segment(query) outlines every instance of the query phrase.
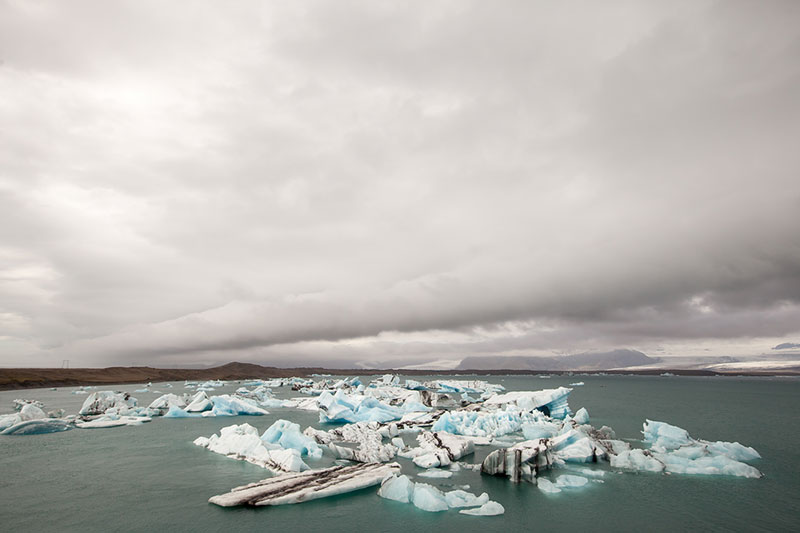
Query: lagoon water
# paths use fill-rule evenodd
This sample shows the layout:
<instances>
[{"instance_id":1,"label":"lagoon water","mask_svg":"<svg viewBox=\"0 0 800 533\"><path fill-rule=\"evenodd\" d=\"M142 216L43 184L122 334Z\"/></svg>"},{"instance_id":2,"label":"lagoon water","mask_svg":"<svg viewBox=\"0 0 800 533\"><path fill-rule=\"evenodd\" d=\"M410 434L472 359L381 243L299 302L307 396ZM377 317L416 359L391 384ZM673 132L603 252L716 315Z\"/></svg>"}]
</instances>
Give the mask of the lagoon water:
<instances>
[{"instance_id":1,"label":"lagoon water","mask_svg":"<svg viewBox=\"0 0 800 533\"><path fill-rule=\"evenodd\" d=\"M210 436L224 426L248 422L262 431L280 417L320 428L317 413L272 408L270 416L173 419L155 419L144 426L72 431L45 435L0 437L0 531L19 531L426 531L621 530L673 531L677 530L800 531L800 380L793 378L578 376L542 379L535 376L477 377L504 385L509 390L535 390L584 381L569 397L573 412L585 405L595 426L610 425L620 438L640 439L645 417L684 427L695 438L741 442L758 450L763 459L751 463L765 474L762 479L615 472L605 464L594 467L608 470L603 484L591 483L584 489L552 495L544 494L530 483L512 484L505 478L484 476L464 469L448 479L411 478L451 490L453 485L470 484L470 493L486 492L505 507L505 515L497 517L469 517L453 511L429 514L410 505L378 498L376 487L327 499L278 507L225 509L206 503L210 496L271 476L265 469L209 452L191 443L197 436ZM39 399L50 409L63 408L75 414L86 396L71 394L72 388L0 392L0 413L10 412L13 398ZM482 446L464 461L479 462L494 448ZM169 389L156 382L153 391L186 393L182 382ZM159 393L133 393L141 405L148 405ZM409 461L398 457L406 475L421 471ZM312 468L330 465L333 460L307 461ZM103 387L133 392L142 385ZM298 395L280 387L275 395L284 398ZM231 384L217 392L232 392L239 385Z\"/></svg>"}]
</instances>

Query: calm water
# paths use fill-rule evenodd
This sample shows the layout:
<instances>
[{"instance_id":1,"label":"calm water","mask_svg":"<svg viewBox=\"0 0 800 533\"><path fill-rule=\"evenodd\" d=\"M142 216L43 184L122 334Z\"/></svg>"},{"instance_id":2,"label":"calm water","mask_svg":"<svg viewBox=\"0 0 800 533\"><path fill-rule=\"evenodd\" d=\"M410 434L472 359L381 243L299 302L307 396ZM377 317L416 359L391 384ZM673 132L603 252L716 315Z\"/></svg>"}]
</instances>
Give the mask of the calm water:
<instances>
[{"instance_id":1,"label":"calm water","mask_svg":"<svg viewBox=\"0 0 800 533\"><path fill-rule=\"evenodd\" d=\"M639 438L644 418L661 420L683 427L698 439L736 441L756 448L764 459L752 463L766 475L763 479L625 473L607 473L604 484L592 483L583 490L546 496L531 484L514 485L503 479L464 470L445 480L415 478L450 491L453 485L469 484L471 493L487 492L506 507L504 517L468 517L455 512L427 513L413 506L378 498L376 488L304 504L256 509L223 509L206 503L209 497L239 485L269 477L264 469L218 455L191 444L197 436L209 436L225 426L246 421L263 430L279 417L318 427L317 414L273 408L270 416L191 419L157 419L143 426L92 430L74 430L57 434L0 438L0 531L258 531L412 531L416 530L483 531L548 529L595 530L729 530L800 531L800 380L781 378L706 378L614 376L576 376L545 379L534 377L492 377L489 381L502 383L508 390L535 390L584 381L570 396L571 409L587 406L594 426L610 425L620 437ZM86 396L69 394L72 389L0 392L0 412L11 412L11 401L17 397L43 400L50 409L62 407L75 414ZM469 462L480 462L493 447L479 447ZM171 389L155 383L153 390L184 393L182 382ZM407 475L419 470L408 460L398 459ZM134 393L145 406L159 394ZM328 466L330 459L308 463L313 467ZM142 386L116 386L116 390L132 391ZM280 397L293 396L289 390L275 389Z\"/></svg>"}]
</instances>

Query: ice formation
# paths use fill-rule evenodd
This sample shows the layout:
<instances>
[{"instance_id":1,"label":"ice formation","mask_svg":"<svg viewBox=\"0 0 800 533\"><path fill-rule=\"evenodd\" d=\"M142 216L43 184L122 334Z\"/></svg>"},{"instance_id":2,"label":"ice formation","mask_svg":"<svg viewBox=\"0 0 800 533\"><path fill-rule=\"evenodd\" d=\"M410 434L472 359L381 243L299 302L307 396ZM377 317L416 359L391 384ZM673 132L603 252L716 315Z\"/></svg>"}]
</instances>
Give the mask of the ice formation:
<instances>
[{"instance_id":1,"label":"ice formation","mask_svg":"<svg viewBox=\"0 0 800 533\"><path fill-rule=\"evenodd\" d=\"M90 394L85 401L78 414L88 416L105 414L110 409L115 409L119 412L127 411L137 406L137 400L128 394L123 392L103 391L98 391Z\"/></svg>"},{"instance_id":2,"label":"ice formation","mask_svg":"<svg viewBox=\"0 0 800 533\"><path fill-rule=\"evenodd\" d=\"M485 400L484 405L489 406L504 406L512 404L520 409L529 411L535 409L552 418L561 419L565 418L569 413L568 397L572 389L565 387L560 387L556 389L549 389L537 391L514 391L503 394L496 394Z\"/></svg>"},{"instance_id":3,"label":"ice formation","mask_svg":"<svg viewBox=\"0 0 800 533\"><path fill-rule=\"evenodd\" d=\"M377 495L383 498L404 503L411 503L419 509L430 512L438 512L469 507L474 508L468 514L482 515L503 514L502 505L498 509L497 504L487 507L490 503L488 494L484 493L478 496L460 489L446 492L426 483L414 483L407 475L393 475L383 480Z\"/></svg>"},{"instance_id":4,"label":"ice formation","mask_svg":"<svg viewBox=\"0 0 800 533\"><path fill-rule=\"evenodd\" d=\"M337 427L327 431L321 431L310 427L305 430L304 434L322 445L326 445L329 451L337 458L367 463L372 462L387 462L394 458L398 449L394 444L383 444L383 436L391 436L388 428L376 422L359 422ZM349 447L336 445L337 442L357 443L359 448L354 449Z\"/></svg>"},{"instance_id":5,"label":"ice formation","mask_svg":"<svg viewBox=\"0 0 800 533\"><path fill-rule=\"evenodd\" d=\"M296 449L284 449L279 445L262 440L258 434L258 430L249 424L245 423L240 425L232 425L221 429L219 435L213 435L209 438L200 437L195 440L194 444L206 448L211 451L236 459L246 461L263 467L277 473L306 471L309 467L302 460L300 451Z\"/></svg>"},{"instance_id":6,"label":"ice formation","mask_svg":"<svg viewBox=\"0 0 800 533\"><path fill-rule=\"evenodd\" d=\"M420 446L399 452L400 456L412 459L417 466L424 468L431 468L449 465L464 456L474 452L474 443L469 439L444 432L431 432L422 430L417 437Z\"/></svg>"},{"instance_id":7,"label":"ice formation","mask_svg":"<svg viewBox=\"0 0 800 533\"><path fill-rule=\"evenodd\" d=\"M760 471L744 462L759 459L760 455L753 448L744 446L736 442L711 442L691 438L686 430L663 422L647 420L643 426L644 442L651 444L649 449L632 449L610 457L610 462L612 467L630 470L684 474L725 475L754 478L763 476Z\"/></svg>"},{"instance_id":8,"label":"ice formation","mask_svg":"<svg viewBox=\"0 0 800 533\"><path fill-rule=\"evenodd\" d=\"M225 507L241 505L266 506L298 503L354 491L379 484L382 480L401 470L398 463L382 464L370 463L347 466L339 466L293 474L286 474L232 489L229 493L211 497L208 502Z\"/></svg>"}]
</instances>

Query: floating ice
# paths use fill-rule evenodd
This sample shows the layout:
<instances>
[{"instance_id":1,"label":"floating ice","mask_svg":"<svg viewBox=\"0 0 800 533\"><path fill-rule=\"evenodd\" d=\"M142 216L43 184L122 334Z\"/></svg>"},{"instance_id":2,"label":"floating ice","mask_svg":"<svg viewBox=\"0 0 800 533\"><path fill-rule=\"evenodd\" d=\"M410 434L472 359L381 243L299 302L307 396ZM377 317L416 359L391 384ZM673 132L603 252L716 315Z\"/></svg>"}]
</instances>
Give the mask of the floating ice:
<instances>
[{"instance_id":1,"label":"floating ice","mask_svg":"<svg viewBox=\"0 0 800 533\"><path fill-rule=\"evenodd\" d=\"M332 429L326 432L309 427L304 431L304 435L313 438L317 443L326 445L330 451L335 457L361 462L385 462L393 459L397 451L397 447L392 444L383 445L383 433L386 429L376 422L359 422L354 424L349 424ZM349 442L359 444L357 449L337 445L333 442Z\"/></svg>"},{"instance_id":2,"label":"floating ice","mask_svg":"<svg viewBox=\"0 0 800 533\"><path fill-rule=\"evenodd\" d=\"M412 498L412 503L418 508L430 512L436 512L445 511L450 509L443 492L435 487L424 483L415 483Z\"/></svg>"},{"instance_id":3,"label":"floating ice","mask_svg":"<svg viewBox=\"0 0 800 533\"><path fill-rule=\"evenodd\" d=\"M392 463L390 464L360 464L349 466L336 466L329 468L279 476L263 480L259 482L235 488L228 493L212 497L208 502L225 507L240 505L252 505L256 506L292 504L350 492L376 485L400 470L400 465Z\"/></svg>"},{"instance_id":4,"label":"floating ice","mask_svg":"<svg viewBox=\"0 0 800 533\"><path fill-rule=\"evenodd\" d=\"M187 404L186 400L182 397L175 394L169 393L170 394L165 394L154 400L148 407L148 409L155 411L159 414L165 413L172 407L184 408Z\"/></svg>"},{"instance_id":5,"label":"floating ice","mask_svg":"<svg viewBox=\"0 0 800 533\"><path fill-rule=\"evenodd\" d=\"M297 450L302 454L317 459L321 458L323 451L315 440L305 435L301 432L298 424L285 420L278 420L269 427L261 436L261 440L267 443L277 444L285 449L293 449Z\"/></svg>"},{"instance_id":6,"label":"floating ice","mask_svg":"<svg viewBox=\"0 0 800 533\"><path fill-rule=\"evenodd\" d=\"M352 423L362 421L386 422L400 419L406 413L402 409L385 404L374 398L362 395L351 395L338 390L334 395L327 391L322 393L318 399L320 422L348 422Z\"/></svg>"},{"instance_id":7,"label":"floating ice","mask_svg":"<svg viewBox=\"0 0 800 533\"><path fill-rule=\"evenodd\" d=\"M434 468L416 474L420 477L431 478L449 478L454 474L450 471L442 470Z\"/></svg>"},{"instance_id":8,"label":"floating ice","mask_svg":"<svg viewBox=\"0 0 800 533\"><path fill-rule=\"evenodd\" d=\"M759 459L758 451L738 443L705 441L691 438L686 430L663 422L647 420L643 426L644 441L651 444L651 450L629 450L610 457L612 467L633 470L676 473L681 474L722 475L757 478L762 475L757 469L741 461Z\"/></svg>"},{"instance_id":9,"label":"floating ice","mask_svg":"<svg viewBox=\"0 0 800 533\"><path fill-rule=\"evenodd\" d=\"M451 491L446 493L437 488L425 483L413 483L407 475L393 475L384 479L377 495L384 498L405 503L412 503L418 508L430 512L438 512L459 508L485 506L490 503L488 494L484 493L478 496L460 489ZM491 509L497 510L494 506L483 510L487 512ZM466 514L483 514L476 509L476 512Z\"/></svg>"},{"instance_id":10,"label":"floating ice","mask_svg":"<svg viewBox=\"0 0 800 533\"><path fill-rule=\"evenodd\" d=\"M444 432L434 432L422 431L417 437L420 447L398 452L401 457L412 458L417 467L430 468L448 465L460 458L474 452L474 445L471 440Z\"/></svg>"},{"instance_id":11,"label":"floating ice","mask_svg":"<svg viewBox=\"0 0 800 533\"><path fill-rule=\"evenodd\" d=\"M122 416L115 414L103 415L92 420L76 421L75 426L81 429L90 429L107 428L123 426L135 426L151 421L151 418L147 417L129 416Z\"/></svg>"},{"instance_id":12,"label":"floating ice","mask_svg":"<svg viewBox=\"0 0 800 533\"><path fill-rule=\"evenodd\" d=\"M560 493L561 489L557 485L553 483L547 478L539 477L537 480L537 485L540 491L551 494Z\"/></svg>"},{"instance_id":13,"label":"floating ice","mask_svg":"<svg viewBox=\"0 0 800 533\"><path fill-rule=\"evenodd\" d=\"M256 427L246 424L228 426L221 429L219 435L213 435L209 438L199 437L193 443L214 452L258 465L278 473L303 471L309 468L302 460L300 452L295 449L283 449L273 444L269 450L270 444L263 441L259 436Z\"/></svg>"},{"instance_id":14,"label":"floating ice","mask_svg":"<svg viewBox=\"0 0 800 533\"><path fill-rule=\"evenodd\" d=\"M129 393L108 391L98 391L89 395L83 404L79 412L80 415L98 415L103 414L108 410L113 408L120 412L136 407L137 403L136 399L131 397Z\"/></svg>"},{"instance_id":15,"label":"floating ice","mask_svg":"<svg viewBox=\"0 0 800 533\"><path fill-rule=\"evenodd\" d=\"M455 490L445 493L445 499L450 508L457 508L481 506L489 502L489 496L485 492L478 496L463 490Z\"/></svg>"},{"instance_id":16,"label":"floating ice","mask_svg":"<svg viewBox=\"0 0 800 533\"><path fill-rule=\"evenodd\" d=\"M490 406L494 405L499 406L504 406L510 404L515 404L519 409L531 411L530 410L536 409L548 416L559 419L565 418L569 413L568 397L572 389L565 387L560 387L557 389L548 389L537 391L514 391L503 394L496 394L485 400L484 405Z\"/></svg>"},{"instance_id":17,"label":"floating ice","mask_svg":"<svg viewBox=\"0 0 800 533\"><path fill-rule=\"evenodd\" d=\"M556 486L560 488L579 488L585 486L588 482L587 478L580 476L573 475L567 474L559 475L556 481Z\"/></svg>"},{"instance_id":18,"label":"floating ice","mask_svg":"<svg viewBox=\"0 0 800 533\"><path fill-rule=\"evenodd\" d=\"M495 516L504 514L504 507L496 501L490 501L478 508L472 509L466 509L459 511L462 514L477 516Z\"/></svg>"},{"instance_id":19,"label":"floating ice","mask_svg":"<svg viewBox=\"0 0 800 533\"><path fill-rule=\"evenodd\" d=\"M189 401L184 410L189 413L196 413L208 411L212 409L213 405L205 391L198 391Z\"/></svg>"},{"instance_id":20,"label":"floating ice","mask_svg":"<svg viewBox=\"0 0 800 533\"><path fill-rule=\"evenodd\" d=\"M38 419L22 421L7 427L0 432L0 435L27 435L42 434L65 431L72 428L72 424L70 420L45 418L43 419Z\"/></svg>"},{"instance_id":21,"label":"floating ice","mask_svg":"<svg viewBox=\"0 0 800 533\"><path fill-rule=\"evenodd\" d=\"M404 503L410 503L412 498L415 484L411 481L409 477L405 475L397 476L393 475L384 480L378 492L380 497Z\"/></svg>"},{"instance_id":22,"label":"floating ice","mask_svg":"<svg viewBox=\"0 0 800 533\"><path fill-rule=\"evenodd\" d=\"M217 396L213 396L209 399L213 403L212 413L216 416L258 415L266 415L270 413L257 405L254 401L229 395L221 395Z\"/></svg>"},{"instance_id":23,"label":"floating ice","mask_svg":"<svg viewBox=\"0 0 800 533\"><path fill-rule=\"evenodd\" d=\"M581 407L575 414L572 419L579 424L588 424L590 420L588 412L585 407Z\"/></svg>"}]
</instances>

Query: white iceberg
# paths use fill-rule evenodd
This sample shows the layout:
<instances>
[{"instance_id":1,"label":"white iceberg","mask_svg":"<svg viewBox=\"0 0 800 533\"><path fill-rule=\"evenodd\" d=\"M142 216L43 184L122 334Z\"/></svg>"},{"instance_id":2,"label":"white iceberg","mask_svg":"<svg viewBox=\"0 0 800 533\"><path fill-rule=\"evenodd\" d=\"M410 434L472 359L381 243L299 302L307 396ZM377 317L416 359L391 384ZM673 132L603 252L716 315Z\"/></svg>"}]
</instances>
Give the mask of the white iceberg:
<instances>
[{"instance_id":1,"label":"white iceberg","mask_svg":"<svg viewBox=\"0 0 800 533\"><path fill-rule=\"evenodd\" d=\"M228 493L211 497L208 502L225 507L240 505L251 505L256 506L293 504L350 492L376 485L399 471L401 466L396 463L388 464L360 464L349 466L336 466L320 470L312 470L300 473L286 474L263 480L259 482L235 488Z\"/></svg>"},{"instance_id":2,"label":"white iceberg","mask_svg":"<svg viewBox=\"0 0 800 533\"><path fill-rule=\"evenodd\" d=\"M115 409L121 413L129 410L137 406L137 400L128 393L123 392L105 391L98 391L90 394L84 402L79 412L80 415L90 416L103 414L110 409Z\"/></svg>"},{"instance_id":3,"label":"white iceberg","mask_svg":"<svg viewBox=\"0 0 800 533\"><path fill-rule=\"evenodd\" d=\"M209 438L200 437L195 440L194 444L206 448L211 451L236 459L252 463L277 473L294 472L301 472L310 468L302 461L300 451L293 449L283 449L276 445L271 446L260 439L257 428L245 423L240 425L233 425L222 428L219 435L213 435Z\"/></svg>"},{"instance_id":4,"label":"white iceberg","mask_svg":"<svg viewBox=\"0 0 800 533\"><path fill-rule=\"evenodd\" d=\"M504 514L504 507L496 501L490 501L478 508L470 509L466 509L459 511L462 514L477 516L495 516Z\"/></svg>"}]
</instances>

